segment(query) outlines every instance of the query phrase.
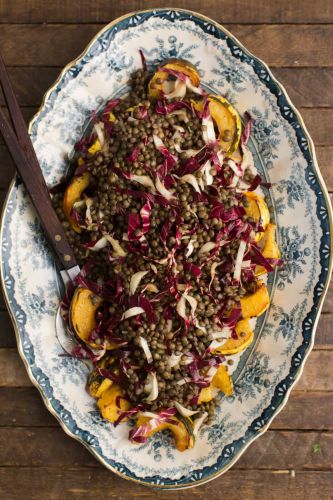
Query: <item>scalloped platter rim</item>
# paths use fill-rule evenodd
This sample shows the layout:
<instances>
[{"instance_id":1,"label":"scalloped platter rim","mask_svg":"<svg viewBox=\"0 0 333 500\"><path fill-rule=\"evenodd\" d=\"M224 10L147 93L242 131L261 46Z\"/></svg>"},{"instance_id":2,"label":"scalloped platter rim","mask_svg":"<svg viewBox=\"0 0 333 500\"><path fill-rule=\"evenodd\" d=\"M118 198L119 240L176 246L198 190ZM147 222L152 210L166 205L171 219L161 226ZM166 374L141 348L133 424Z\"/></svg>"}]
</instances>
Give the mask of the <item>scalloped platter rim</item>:
<instances>
[{"instance_id":1,"label":"scalloped platter rim","mask_svg":"<svg viewBox=\"0 0 333 500\"><path fill-rule=\"evenodd\" d=\"M264 318L257 322L254 345L237 358L232 375L235 386L235 396L223 400L211 426L202 429L195 448L182 453L175 450L169 435L157 434L145 445L135 446L128 442L126 425L115 429L101 419L92 399L85 393L86 367L77 360L63 356L55 335L55 315L59 298L62 292L61 283L37 217L19 180L13 181L4 206L1 228L1 271L4 294L15 329L19 351L32 382L39 390L48 409L57 418L65 432L82 443L107 467L124 478L159 488L179 489L195 486L219 476L235 463L250 443L264 432L273 419L286 403L291 389L300 376L306 359L313 346L315 330L332 271L332 210L327 192L316 161L313 143L298 112L292 104L285 90L262 61L254 56L231 34L217 23L197 13L180 9L158 9L131 13L115 20L98 33L81 55L65 67L58 79L45 96L42 106L31 122L29 131L48 185L56 183L64 172L75 143L85 131L92 110L100 108L107 99L125 93L127 79L131 71L140 66L139 47L143 50L149 66L154 67L168 57L186 58L198 67L204 86L210 91L226 95L242 115L248 110L254 118L254 128L250 146L259 172L273 186L268 196L278 228L279 244L285 264L269 281L271 305Z\"/></svg>"}]
</instances>

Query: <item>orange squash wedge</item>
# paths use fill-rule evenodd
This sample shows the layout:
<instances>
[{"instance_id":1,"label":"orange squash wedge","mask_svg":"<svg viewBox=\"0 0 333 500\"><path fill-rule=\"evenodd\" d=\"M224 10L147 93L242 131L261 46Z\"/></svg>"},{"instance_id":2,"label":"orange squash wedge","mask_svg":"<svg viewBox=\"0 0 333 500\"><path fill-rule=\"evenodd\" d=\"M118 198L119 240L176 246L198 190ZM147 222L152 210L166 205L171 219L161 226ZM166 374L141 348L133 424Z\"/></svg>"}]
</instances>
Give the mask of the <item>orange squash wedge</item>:
<instances>
[{"instance_id":1,"label":"orange squash wedge","mask_svg":"<svg viewBox=\"0 0 333 500\"><path fill-rule=\"evenodd\" d=\"M101 143L100 143L99 139L96 139L92 145L90 146L88 150L91 155L92 153L92 155L96 153L102 149Z\"/></svg>"},{"instance_id":2,"label":"orange squash wedge","mask_svg":"<svg viewBox=\"0 0 333 500\"><path fill-rule=\"evenodd\" d=\"M192 448L194 443L190 433L185 425L181 420L176 417L172 417L172 421L173 420L177 422L177 424L173 424L168 422L162 422L156 427L148 432L147 437L149 437L158 432L165 430L170 430L175 440L176 448L181 452L186 450ZM138 426L149 423L150 418L142 416L137 419L136 425Z\"/></svg>"},{"instance_id":3,"label":"orange squash wedge","mask_svg":"<svg viewBox=\"0 0 333 500\"><path fill-rule=\"evenodd\" d=\"M91 396L97 399L101 397L104 392L110 388L113 383L110 379L104 378L100 376L100 381L96 376L94 379L90 379L88 385L88 389Z\"/></svg>"},{"instance_id":4,"label":"orange squash wedge","mask_svg":"<svg viewBox=\"0 0 333 500\"><path fill-rule=\"evenodd\" d=\"M231 156L238 147L240 141L242 130L241 120L238 113L228 100L221 96L215 95L210 95L208 98L210 102L209 107L212 118L218 128L219 134L219 138L218 138L220 145L227 156Z\"/></svg>"},{"instance_id":5,"label":"orange squash wedge","mask_svg":"<svg viewBox=\"0 0 333 500\"><path fill-rule=\"evenodd\" d=\"M104 418L113 423L117 420L122 412L130 409L131 405L124 397L121 388L116 384L112 384L108 389L103 392L97 403L103 417Z\"/></svg>"},{"instance_id":6,"label":"orange squash wedge","mask_svg":"<svg viewBox=\"0 0 333 500\"><path fill-rule=\"evenodd\" d=\"M170 59L167 63L160 67L183 73L190 78L192 84L197 87L200 83L200 78L199 74L194 66L190 62L179 59ZM169 75L167 72L161 71L155 72L148 85L148 94L149 98L154 99L160 98L163 94L163 86L164 82L168 79Z\"/></svg>"},{"instance_id":7,"label":"orange squash wedge","mask_svg":"<svg viewBox=\"0 0 333 500\"><path fill-rule=\"evenodd\" d=\"M225 365L221 365L218 369L212 380L212 385L217 388L221 390L226 396L231 396L233 393L233 383L231 378Z\"/></svg>"},{"instance_id":8,"label":"orange squash wedge","mask_svg":"<svg viewBox=\"0 0 333 500\"><path fill-rule=\"evenodd\" d=\"M276 224L269 223L266 228L263 238L265 241L262 253L264 257L268 259L268 258L279 259L281 258L281 253L279 248L276 242ZM255 275L258 276L267 273L267 270L263 266L257 265L255 269Z\"/></svg>"},{"instance_id":9,"label":"orange squash wedge","mask_svg":"<svg viewBox=\"0 0 333 500\"><path fill-rule=\"evenodd\" d=\"M64 195L63 202L63 210L71 226L76 232L80 233L82 230L73 218L71 214L73 206L76 202L80 200L82 193L86 190L90 183L90 175L87 171L81 176L74 177L72 181L67 188Z\"/></svg>"},{"instance_id":10,"label":"orange squash wedge","mask_svg":"<svg viewBox=\"0 0 333 500\"><path fill-rule=\"evenodd\" d=\"M247 216L252 218L256 221L262 226L265 231L270 221L270 213L264 198L256 193L252 192L246 192L245 195L248 201L248 205L245 209ZM256 241L260 241L264 236L264 232L258 232L256 235Z\"/></svg>"},{"instance_id":11,"label":"orange squash wedge","mask_svg":"<svg viewBox=\"0 0 333 500\"><path fill-rule=\"evenodd\" d=\"M242 317L245 319L259 316L265 312L269 306L270 300L267 288L264 283L260 283L259 287L255 293L241 297L240 302L241 303Z\"/></svg>"},{"instance_id":12,"label":"orange squash wedge","mask_svg":"<svg viewBox=\"0 0 333 500\"><path fill-rule=\"evenodd\" d=\"M199 405L203 403L209 402L215 398L218 393L218 390L210 384L209 386L201 389L199 396L198 403Z\"/></svg>"},{"instance_id":13,"label":"orange squash wedge","mask_svg":"<svg viewBox=\"0 0 333 500\"><path fill-rule=\"evenodd\" d=\"M253 341L254 335L249 322L247 319L241 319L236 325L235 330L238 338L233 339L233 338L228 339L222 346L217 348L215 352L221 355L230 355L238 353L246 349Z\"/></svg>"},{"instance_id":14,"label":"orange squash wedge","mask_svg":"<svg viewBox=\"0 0 333 500\"><path fill-rule=\"evenodd\" d=\"M81 287L77 287L73 296L70 309L70 317L72 326L77 336L86 343L88 343L88 338L91 332L96 325L96 312L103 302L102 298L96 295L88 289ZM89 343L93 347L98 347L97 345Z\"/></svg>"},{"instance_id":15,"label":"orange squash wedge","mask_svg":"<svg viewBox=\"0 0 333 500\"><path fill-rule=\"evenodd\" d=\"M91 332L96 325L96 312L103 302L102 298L94 294L91 290L81 287L77 287L73 296L70 309L70 318L72 326L77 336L86 343L92 347L97 349L102 347L92 342L89 342L88 339ZM117 349L120 345L107 341L106 350Z\"/></svg>"}]
</instances>

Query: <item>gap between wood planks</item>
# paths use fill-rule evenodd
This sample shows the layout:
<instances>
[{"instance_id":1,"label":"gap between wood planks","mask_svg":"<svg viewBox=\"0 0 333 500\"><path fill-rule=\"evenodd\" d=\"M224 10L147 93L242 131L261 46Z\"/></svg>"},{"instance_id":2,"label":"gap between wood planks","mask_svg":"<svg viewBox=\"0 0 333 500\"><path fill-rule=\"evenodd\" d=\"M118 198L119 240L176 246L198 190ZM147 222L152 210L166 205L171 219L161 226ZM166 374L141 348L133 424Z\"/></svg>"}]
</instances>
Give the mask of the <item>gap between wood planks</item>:
<instances>
[{"instance_id":1,"label":"gap between wood planks","mask_svg":"<svg viewBox=\"0 0 333 500\"><path fill-rule=\"evenodd\" d=\"M331 0L319 0L312 2L281 0L277 2L268 2L264 0L224 0L222 9L220 1L208 0L204 2L200 0L168 0L167 8L176 7L195 11L226 23L294 23L328 23L333 22L333 9ZM165 8L166 0L120 0L113 2L106 0L94 0L94 2L74 2L70 0L64 0L60 2L46 2L42 0L27 1L15 0L2 0L0 4L1 22L6 23L36 23L40 22L57 23L78 23L82 24L94 22L107 23L118 17L133 11L154 8Z\"/></svg>"},{"instance_id":2,"label":"gap between wood planks","mask_svg":"<svg viewBox=\"0 0 333 500\"><path fill-rule=\"evenodd\" d=\"M250 51L262 59L271 67L310 67L333 66L332 47L329 42L333 36L333 25L319 25L315 24L307 25L298 24L294 25L272 24L257 25L251 24L243 25L237 24L231 25L225 24L232 32L246 47ZM48 25L40 24L2 24L0 32L0 43L5 62L9 65L62 66L78 56L101 28L102 24L87 24L83 25L71 24L52 24Z\"/></svg>"},{"instance_id":3,"label":"gap between wood planks","mask_svg":"<svg viewBox=\"0 0 333 500\"><path fill-rule=\"evenodd\" d=\"M291 468L295 470L333 470L333 433L318 431L311 432L295 431L280 431L268 429L260 438L256 439L233 467L235 469L257 469L266 470ZM60 427L54 428L25 428L12 427L8 428L0 428L0 466L20 466L24 467L31 466L38 467L42 466L57 467L85 467L98 470L103 467L88 451L82 448L82 444L73 439L69 439ZM317 445L318 452L313 451L313 445Z\"/></svg>"},{"instance_id":4,"label":"gap between wood planks","mask_svg":"<svg viewBox=\"0 0 333 500\"><path fill-rule=\"evenodd\" d=\"M224 497L223 491L227 492L228 500L248 499L255 500L263 500L265 492L269 492L269 500L291 499L296 500L312 499L321 500L333 497L332 473L328 471L309 470L305 471L296 471L292 469L281 468L268 471L261 470L231 469L225 474L214 480L194 488L178 491L155 490L123 479L105 468L93 470L71 467L61 468L41 467L35 468L30 466L22 468L14 467L4 467L0 469L0 486L5 499L28 498L36 498L40 500L81 499L103 500L108 499L126 500L130 498L170 500L171 496L175 500L190 500L194 498L202 499L206 498L219 499Z\"/></svg>"}]
</instances>

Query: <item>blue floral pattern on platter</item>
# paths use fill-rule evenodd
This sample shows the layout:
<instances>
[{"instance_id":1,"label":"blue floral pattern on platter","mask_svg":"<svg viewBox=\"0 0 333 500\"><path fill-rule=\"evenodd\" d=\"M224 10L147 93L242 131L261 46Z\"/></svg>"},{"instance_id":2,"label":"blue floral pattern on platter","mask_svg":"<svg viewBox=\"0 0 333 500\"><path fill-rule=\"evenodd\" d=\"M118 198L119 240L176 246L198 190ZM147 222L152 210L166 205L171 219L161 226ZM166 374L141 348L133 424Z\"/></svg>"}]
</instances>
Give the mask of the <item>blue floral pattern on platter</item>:
<instances>
[{"instance_id":1,"label":"blue floral pattern on platter","mask_svg":"<svg viewBox=\"0 0 333 500\"><path fill-rule=\"evenodd\" d=\"M250 145L258 169L267 181L272 183L270 198L272 213L278 227L278 237L285 264L270 283L271 308L256 326L256 339L252 348L237 357L233 370L235 393L232 398L224 398L211 426L202 429L196 447L181 454L173 446L169 436L158 434L147 443L136 447L127 441L128 429L126 425L115 428L100 418L93 400L85 392L87 369L84 364L70 358L60 356L61 350L55 335L55 314L60 294L59 278L36 216L22 186L18 183L11 188L3 217L1 242L3 283L9 307L17 328L19 349L32 380L39 387L48 406L69 434L83 442L107 467L128 478L155 486L177 488L192 486L215 477L232 465L246 447L268 424L286 400L290 389L299 375L313 341L315 327L331 270L331 212L326 192L315 162L308 134L284 91L263 63L247 52L234 37L212 21L188 11L163 9L141 12L127 16L102 30L79 59L66 68L48 94L42 108L31 123L30 133L48 185L56 183L64 172L74 144L83 133L93 110L102 106L109 97L124 94L129 73L140 65L139 47L145 52L149 66L157 66L164 58L177 57L188 59L198 66L204 84L209 90L228 96L242 116L248 110L254 118L254 130Z\"/></svg>"}]
</instances>

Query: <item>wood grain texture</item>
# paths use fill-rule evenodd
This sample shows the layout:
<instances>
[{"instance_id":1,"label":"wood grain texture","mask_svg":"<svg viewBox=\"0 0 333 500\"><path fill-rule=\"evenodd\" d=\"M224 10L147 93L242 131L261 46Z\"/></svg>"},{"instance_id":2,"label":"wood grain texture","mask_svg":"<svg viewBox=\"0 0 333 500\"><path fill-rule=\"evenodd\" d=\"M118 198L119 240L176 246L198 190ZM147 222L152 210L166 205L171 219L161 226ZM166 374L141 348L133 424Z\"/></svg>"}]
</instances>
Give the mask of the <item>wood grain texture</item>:
<instances>
[{"instance_id":1,"label":"wood grain texture","mask_svg":"<svg viewBox=\"0 0 333 500\"><path fill-rule=\"evenodd\" d=\"M287 469L266 471L262 470L240 470L232 469L218 479L198 487L180 491L166 491L150 489L140 485L127 482L105 469L75 468L71 466L64 468L54 468L46 467L38 468L28 467L24 468L10 467L0 469L0 481L4 498L11 500L24 497L35 500L52 500L85 499L102 500L108 499L129 500L136 497L142 500L158 499L165 500L186 500L211 498L217 500L224 498L227 491L228 500L264 500L263 492L269 492L269 500L305 500L309 499L327 500L333 497L332 473L328 471L296 471Z\"/></svg>"},{"instance_id":2,"label":"wood grain texture","mask_svg":"<svg viewBox=\"0 0 333 500\"><path fill-rule=\"evenodd\" d=\"M316 154L319 167L328 189L331 193L333 190L333 146L328 146L326 147L316 147Z\"/></svg>"},{"instance_id":3,"label":"wood grain texture","mask_svg":"<svg viewBox=\"0 0 333 500\"><path fill-rule=\"evenodd\" d=\"M0 326L1 324L0 333L0 348L9 347L16 347L16 339L14 329L9 314L6 309L0 312Z\"/></svg>"},{"instance_id":4,"label":"wood grain texture","mask_svg":"<svg viewBox=\"0 0 333 500\"><path fill-rule=\"evenodd\" d=\"M29 378L22 361L16 349L5 349L0 349L0 387L29 387L32 385Z\"/></svg>"},{"instance_id":5,"label":"wood grain texture","mask_svg":"<svg viewBox=\"0 0 333 500\"><path fill-rule=\"evenodd\" d=\"M230 25L226 24L225 27L230 29L235 36L252 52L272 67L321 67L333 67L332 46L328 41L333 38L333 25L278 25L274 24L264 25ZM46 66L65 65L80 54L85 47L103 26L96 24L79 25L75 24L62 25L58 24L45 25L3 24L0 31L0 44L6 64L13 66ZM16 54L20 54L19 59Z\"/></svg>"},{"instance_id":6,"label":"wood grain texture","mask_svg":"<svg viewBox=\"0 0 333 500\"><path fill-rule=\"evenodd\" d=\"M233 467L235 469L261 469L265 470L290 468L297 470L315 469L319 470L331 470L333 466L333 433L324 431L287 431L269 430L262 436L253 442L247 451ZM37 467L90 467L96 469L103 467L88 450L82 448L80 443L70 438L59 428L34 428L0 427L0 462L2 466L8 467L15 466L26 467L30 466ZM320 445L320 453L313 453L313 447L316 443Z\"/></svg>"},{"instance_id":7,"label":"wood grain texture","mask_svg":"<svg viewBox=\"0 0 333 500\"><path fill-rule=\"evenodd\" d=\"M287 404L273 421L269 429L288 430L320 430L333 431L333 392L329 391L322 391L318 392L310 391L298 391L294 390L291 394ZM41 397L37 389L30 387L17 388L9 387L2 387L0 390L0 427L58 427L58 422L48 411L42 402Z\"/></svg>"},{"instance_id":8,"label":"wood grain texture","mask_svg":"<svg viewBox=\"0 0 333 500\"><path fill-rule=\"evenodd\" d=\"M293 500L333 498L333 387L332 376L333 356L333 288L331 284L318 326L314 350L310 355L300 381L292 392L287 404L273 422L268 432L252 444L235 467L215 481L191 490L168 492L158 492L123 480L102 467L82 446L64 434L55 418L47 411L37 390L33 387L17 352L14 331L0 293L0 498L17 500L23 498L41 500L93 499L170 498L180 499L205 498L220 499L227 495L230 500L248 499ZM318 163L329 190L333 191L333 138L331 132L333 113L333 6L332 0L281 0L275 2L264 0L170 0L166 4L199 11L221 22L251 50L273 67L273 73L285 87L295 105L299 108L316 145ZM10 67L9 71L26 119L30 119L40 105L43 95L59 74L63 66L78 55L94 35L109 21L130 11L152 7L164 7L165 1L123 0L64 0L60 2L46 2L42 0L0 0L0 49ZM0 140L0 205L14 171L12 163Z\"/></svg>"},{"instance_id":9,"label":"wood grain texture","mask_svg":"<svg viewBox=\"0 0 333 500\"><path fill-rule=\"evenodd\" d=\"M0 11L1 15L0 22L5 23L55 23L87 23L96 22L106 23L129 12L151 8L158 8L173 7L189 9L203 14L223 23L329 23L333 21L333 9L331 0L320 0L310 3L305 9L302 1L279 0L276 4L263 0L252 2L245 0L225 0L221 2L210 0L203 2L199 0L155 0L151 1L139 0L96 0L92 2L88 0L74 2L70 0L64 0L60 2L46 2L42 0L0 0Z\"/></svg>"}]
</instances>

